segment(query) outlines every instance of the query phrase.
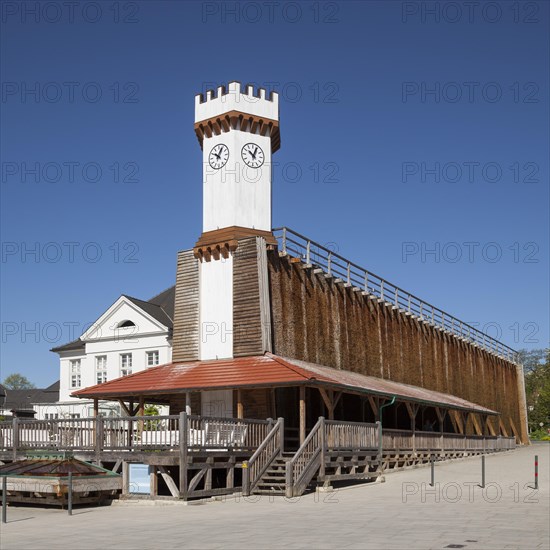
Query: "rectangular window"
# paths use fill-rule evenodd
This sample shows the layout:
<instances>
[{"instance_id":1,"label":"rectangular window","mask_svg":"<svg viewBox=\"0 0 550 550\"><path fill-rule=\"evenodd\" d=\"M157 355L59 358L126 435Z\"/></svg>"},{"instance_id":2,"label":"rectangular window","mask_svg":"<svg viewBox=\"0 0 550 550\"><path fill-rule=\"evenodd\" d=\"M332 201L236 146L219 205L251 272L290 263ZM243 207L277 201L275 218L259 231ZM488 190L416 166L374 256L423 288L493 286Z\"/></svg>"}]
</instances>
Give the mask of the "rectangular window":
<instances>
[{"instance_id":1,"label":"rectangular window","mask_svg":"<svg viewBox=\"0 0 550 550\"><path fill-rule=\"evenodd\" d=\"M120 357L120 366L121 376L127 376L132 373L132 354L130 353L128 354L121 354Z\"/></svg>"},{"instance_id":2,"label":"rectangular window","mask_svg":"<svg viewBox=\"0 0 550 550\"><path fill-rule=\"evenodd\" d=\"M146 352L147 356L147 366L155 366L159 364L159 352L160 351L156 350L154 351L150 351Z\"/></svg>"},{"instance_id":3,"label":"rectangular window","mask_svg":"<svg viewBox=\"0 0 550 550\"><path fill-rule=\"evenodd\" d=\"M80 358L75 360L70 360L71 387L72 388L79 388L81 385L81 362Z\"/></svg>"},{"instance_id":4,"label":"rectangular window","mask_svg":"<svg viewBox=\"0 0 550 550\"><path fill-rule=\"evenodd\" d=\"M96 359L96 383L101 384L107 381L107 358L106 354L101 356L96 356L95 361Z\"/></svg>"}]
</instances>

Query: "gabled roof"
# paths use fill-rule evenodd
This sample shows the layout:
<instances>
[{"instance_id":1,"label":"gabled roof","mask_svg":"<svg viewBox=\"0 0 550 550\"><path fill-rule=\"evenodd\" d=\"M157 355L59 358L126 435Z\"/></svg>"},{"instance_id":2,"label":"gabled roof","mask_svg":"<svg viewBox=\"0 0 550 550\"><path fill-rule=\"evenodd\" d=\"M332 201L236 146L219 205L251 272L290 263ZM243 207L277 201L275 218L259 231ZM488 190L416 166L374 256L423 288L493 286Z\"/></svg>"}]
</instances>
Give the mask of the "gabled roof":
<instances>
[{"instance_id":1,"label":"gabled roof","mask_svg":"<svg viewBox=\"0 0 550 550\"><path fill-rule=\"evenodd\" d=\"M79 398L122 399L142 395L165 395L199 390L216 389L294 386L317 386L337 388L348 391L388 397L395 396L403 400L487 414L499 414L494 411L455 396L418 387L386 380L306 362L289 359L270 354L265 355L227 359L181 363L173 363L150 368L144 371L76 391L72 395Z\"/></svg>"},{"instance_id":2,"label":"gabled roof","mask_svg":"<svg viewBox=\"0 0 550 550\"><path fill-rule=\"evenodd\" d=\"M145 301L126 295L121 295L123 296L163 325L171 329L173 325L172 319L160 305Z\"/></svg>"},{"instance_id":3,"label":"gabled roof","mask_svg":"<svg viewBox=\"0 0 550 550\"><path fill-rule=\"evenodd\" d=\"M47 388L43 389L32 388L30 389L13 389L5 388L6 397L4 405L4 410L33 410L32 404L37 403L56 403L59 399L59 380Z\"/></svg>"},{"instance_id":4,"label":"gabled roof","mask_svg":"<svg viewBox=\"0 0 550 550\"><path fill-rule=\"evenodd\" d=\"M175 285L145 301L124 294L123 296L156 320L165 326L171 331L173 327L174 305L175 297ZM50 351L55 352L76 351L80 350L84 351L86 343L79 338L66 344L52 348Z\"/></svg>"}]
</instances>

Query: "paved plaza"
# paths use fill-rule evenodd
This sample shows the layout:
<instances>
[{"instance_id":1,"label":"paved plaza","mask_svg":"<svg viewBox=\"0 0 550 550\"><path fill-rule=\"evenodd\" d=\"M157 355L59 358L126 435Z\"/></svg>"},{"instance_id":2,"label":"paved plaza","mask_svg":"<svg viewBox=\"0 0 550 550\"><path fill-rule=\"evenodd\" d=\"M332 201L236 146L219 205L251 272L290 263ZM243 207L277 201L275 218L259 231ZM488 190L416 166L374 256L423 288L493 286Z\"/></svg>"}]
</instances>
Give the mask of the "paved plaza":
<instances>
[{"instance_id":1,"label":"paved plaza","mask_svg":"<svg viewBox=\"0 0 550 550\"><path fill-rule=\"evenodd\" d=\"M538 444L509 453L488 456L486 460L487 471L485 491L478 486L481 478L481 459L477 457L437 464L435 471L435 488L430 487L430 468L424 467L388 474L385 482L338 489L331 493L310 494L291 502L280 497L253 497L187 505L142 503L114 504L109 507L77 508L72 517L60 509L15 506L8 509L8 523L2 526L0 546L1 550L22 549L51 549L222 548L316 548L429 549L455 548L478 549L550 549L549 519L550 515L549 496L550 444ZM540 482L538 491L533 491L535 454L539 455Z\"/></svg>"}]
</instances>

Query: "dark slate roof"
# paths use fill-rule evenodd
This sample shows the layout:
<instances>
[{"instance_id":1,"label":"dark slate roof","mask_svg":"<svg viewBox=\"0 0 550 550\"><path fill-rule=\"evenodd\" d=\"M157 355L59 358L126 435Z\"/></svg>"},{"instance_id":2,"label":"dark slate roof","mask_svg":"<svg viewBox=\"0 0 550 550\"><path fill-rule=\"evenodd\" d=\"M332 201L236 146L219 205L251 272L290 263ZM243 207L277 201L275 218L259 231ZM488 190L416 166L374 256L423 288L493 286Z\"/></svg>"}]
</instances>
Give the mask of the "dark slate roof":
<instances>
[{"instance_id":1,"label":"dark slate roof","mask_svg":"<svg viewBox=\"0 0 550 550\"><path fill-rule=\"evenodd\" d=\"M175 301L175 284L157 295L149 299L148 302L160 306L166 313L172 321L174 317Z\"/></svg>"},{"instance_id":2,"label":"dark slate roof","mask_svg":"<svg viewBox=\"0 0 550 550\"><path fill-rule=\"evenodd\" d=\"M79 338L77 339L72 341L66 344L56 347L53 348L49 351L55 352L68 351L72 351L82 349L84 349L85 345L85 343Z\"/></svg>"},{"instance_id":3,"label":"dark slate roof","mask_svg":"<svg viewBox=\"0 0 550 550\"><path fill-rule=\"evenodd\" d=\"M173 327L172 318L174 314L174 306L175 286L171 298L172 316L167 312L162 305L168 306L169 302L168 298L162 296L169 291L165 291L148 301L142 300L123 294L123 296L132 302L137 306L166 327L170 329ZM151 301L153 300L158 300L158 302Z\"/></svg>"},{"instance_id":4,"label":"dark slate roof","mask_svg":"<svg viewBox=\"0 0 550 550\"><path fill-rule=\"evenodd\" d=\"M5 388L6 396L4 407L7 410L32 410L32 403L56 403L59 399L59 380L47 388L41 389L34 388L30 389L17 389L19 390Z\"/></svg>"},{"instance_id":5,"label":"dark slate roof","mask_svg":"<svg viewBox=\"0 0 550 550\"><path fill-rule=\"evenodd\" d=\"M175 285L156 295L147 301L142 300L126 295L122 295L165 326L171 331L173 327L174 308L175 298ZM68 343L51 349L52 352L58 352L84 350L85 344L82 340L77 339Z\"/></svg>"}]
</instances>

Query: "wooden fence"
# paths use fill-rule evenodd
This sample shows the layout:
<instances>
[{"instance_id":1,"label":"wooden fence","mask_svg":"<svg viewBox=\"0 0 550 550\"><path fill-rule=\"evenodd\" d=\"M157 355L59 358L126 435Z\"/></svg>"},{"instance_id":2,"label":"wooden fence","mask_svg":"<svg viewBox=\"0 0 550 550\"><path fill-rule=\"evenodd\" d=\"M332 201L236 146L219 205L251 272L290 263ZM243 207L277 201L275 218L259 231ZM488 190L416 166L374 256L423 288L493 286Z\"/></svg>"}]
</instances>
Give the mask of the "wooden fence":
<instances>
[{"instance_id":1,"label":"wooden fence","mask_svg":"<svg viewBox=\"0 0 550 550\"><path fill-rule=\"evenodd\" d=\"M178 415L130 417L109 417L39 420L15 419L11 422L0 422L0 451L13 451L15 457L19 453L32 450L57 451L92 451L99 454L110 451L169 450L183 446L190 450L232 450L255 451L266 437L274 422L269 420L236 419L194 416L182 413Z\"/></svg>"}]
</instances>

